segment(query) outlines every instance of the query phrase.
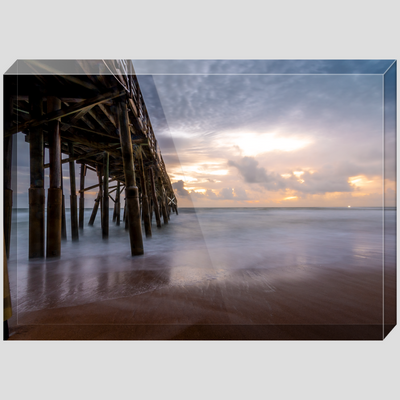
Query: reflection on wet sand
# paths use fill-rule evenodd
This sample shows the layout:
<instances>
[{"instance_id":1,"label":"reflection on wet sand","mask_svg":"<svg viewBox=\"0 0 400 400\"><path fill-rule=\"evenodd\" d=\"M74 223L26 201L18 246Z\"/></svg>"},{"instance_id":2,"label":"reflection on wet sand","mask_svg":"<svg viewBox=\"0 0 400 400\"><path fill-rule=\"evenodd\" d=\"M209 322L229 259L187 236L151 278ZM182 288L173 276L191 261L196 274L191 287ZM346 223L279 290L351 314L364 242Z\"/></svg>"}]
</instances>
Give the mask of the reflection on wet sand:
<instances>
[{"instance_id":1,"label":"reflection on wet sand","mask_svg":"<svg viewBox=\"0 0 400 400\"><path fill-rule=\"evenodd\" d=\"M62 259L31 262L18 258L18 262L11 260L10 277L15 315L9 324L14 332L10 339L39 338L64 338L80 338L66 326L92 326L109 325L111 330L87 331L84 338L119 338L113 327L122 335L121 339L156 337L161 338L184 337L201 338L201 332L193 333L191 326L219 326L221 338L227 337L230 327L240 327L231 338L247 338L243 327L287 327L292 338L298 338L296 332L304 332L304 326L364 326L379 327L383 320L382 255L379 213L364 211L347 220L343 212L313 213L310 226L299 218L305 214L300 211L283 214L257 211L252 214L244 213L243 222L253 217L240 231L233 232L232 221L237 221L238 215L227 215L225 220L211 211L197 214L181 212L179 216L161 230L156 230L152 239L145 241L145 256L131 258L124 243L127 233L122 229L110 231L110 239L101 246L94 248L90 229L85 229L85 238L76 246L70 242L64 243ZM385 294L385 324L395 324L395 265L387 263L385 285L392 289ZM66 330L55 334L55 325L64 325ZM137 326L135 333L121 326ZM169 332L166 326L176 326L175 330ZM144 326L154 326L150 332Z\"/></svg>"}]
</instances>

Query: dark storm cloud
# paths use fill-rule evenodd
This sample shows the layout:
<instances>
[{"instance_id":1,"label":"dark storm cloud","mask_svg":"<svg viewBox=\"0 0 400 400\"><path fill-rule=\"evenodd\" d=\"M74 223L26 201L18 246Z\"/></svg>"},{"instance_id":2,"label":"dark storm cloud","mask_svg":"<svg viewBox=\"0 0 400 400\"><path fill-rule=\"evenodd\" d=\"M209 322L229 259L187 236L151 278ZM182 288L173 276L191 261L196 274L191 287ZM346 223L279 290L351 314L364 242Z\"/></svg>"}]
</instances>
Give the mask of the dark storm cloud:
<instances>
[{"instance_id":1,"label":"dark storm cloud","mask_svg":"<svg viewBox=\"0 0 400 400\"><path fill-rule=\"evenodd\" d=\"M257 183L268 190L273 191L288 189L295 190L302 194L322 194L330 192L349 192L355 189L348 182L347 168L341 166L335 167L328 165L323 166L320 170L313 173L306 171L300 171L303 175L297 176L292 172L290 177L286 178L275 172L268 173L266 169L258 166L258 161L252 157L244 157L238 161L229 160L228 165L236 168L246 183Z\"/></svg>"}]
</instances>

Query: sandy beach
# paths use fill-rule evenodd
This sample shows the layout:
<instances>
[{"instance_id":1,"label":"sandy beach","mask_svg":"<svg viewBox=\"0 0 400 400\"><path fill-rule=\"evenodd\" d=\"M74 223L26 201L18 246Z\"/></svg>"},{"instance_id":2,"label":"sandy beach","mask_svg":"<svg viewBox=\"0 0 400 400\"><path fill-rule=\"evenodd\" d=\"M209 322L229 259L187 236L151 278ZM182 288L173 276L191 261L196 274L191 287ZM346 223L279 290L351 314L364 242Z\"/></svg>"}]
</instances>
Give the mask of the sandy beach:
<instances>
[{"instance_id":1,"label":"sandy beach","mask_svg":"<svg viewBox=\"0 0 400 400\"><path fill-rule=\"evenodd\" d=\"M127 233L124 229L114 227L109 239L100 249L89 246L99 232L85 228L79 244L65 243L63 258L52 261L24 261L24 219L20 217L18 230L20 251L10 262L10 279L14 315L9 321L11 340L208 340L381 340L395 324L395 267L393 254L387 251L385 266L382 270L382 254L379 228L381 212L375 210L345 211L340 210L259 211L232 210L226 213L211 210L195 213L182 211L178 216L172 214L170 223L157 231L145 243L147 250L144 256L131 258L125 242ZM234 231L231 227L254 216L254 222ZM371 225L365 231L363 224ZM390 244L390 234L385 241Z\"/></svg>"}]
</instances>

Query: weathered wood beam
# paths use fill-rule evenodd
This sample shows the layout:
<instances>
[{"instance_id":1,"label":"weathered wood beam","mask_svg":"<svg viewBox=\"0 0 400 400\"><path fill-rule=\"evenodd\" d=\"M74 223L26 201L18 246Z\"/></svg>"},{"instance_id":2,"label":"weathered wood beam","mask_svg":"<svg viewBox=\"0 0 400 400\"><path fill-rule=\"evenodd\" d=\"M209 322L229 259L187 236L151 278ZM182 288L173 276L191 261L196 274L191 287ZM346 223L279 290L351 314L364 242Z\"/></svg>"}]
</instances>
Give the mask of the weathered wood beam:
<instances>
[{"instance_id":1,"label":"weathered wood beam","mask_svg":"<svg viewBox=\"0 0 400 400\"><path fill-rule=\"evenodd\" d=\"M94 172L96 172L96 169L91 167L90 166L86 164L86 168Z\"/></svg>"},{"instance_id":2,"label":"weathered wood beam","mask_svg":"<svg viewBox=\"0 0 400 400\"><path fill-rule=\"evenodd\" d=\"M114 126L117 130L117 123L114 117L107 109L104 104L98 104L98 106L102 111L108 118L110 121Z\"/></svg>"},{"instance_id":3,"label":"weathered wood beam","mask_svg":"<svg viewBox=\"0 0 400 400\"><path fill-rule=\"evenodd\" d=\"M59 97L62 102L69 103L76 103L81 102L85 100L84 98L70 97L61 96ZM13 94L13 99L17 101L29 101L29 97L28 95L20 94ZM42 99L44 100L42 101L47 101L47 96L44 95ZM104 103L107 104L107 103L108 102Z\"/></svg>"},{"instance_id":4,"label":"weathered wood beam","mask_svg":"<svg viewBox=\"0 0 400 400\"><path fill-rule=\"evenodd\" d=\"M93 107L88 107L75 114L73 118L71 119L71 123L74 124L88 113Z\"/></svg>"},{"instance_id":5,"label":"weathered wood beam","mask_svg":"<svg viewBox=\"0 0 400 400\"><path fill-rule=\"evenodd\" d=\"M120 138L116 135L111 135L107 133L100 132L95 130L92 130L75 125L69 124L62 124L68 126L68 130L71 127L76 129L92 133L93 134L99 135L107 137L118 140Z\"/></svg>"},{"instance_id":6,"label":"weathered wood beam","mask_svg":"<svg viewBox=\"0 0 400 400\"><path fill-rule=\"evenodd\" d=\"M103 146L103 150L97 150L76 156L63 159L61 162L63 163L61 164L68 163L71 161L75 161L94 156L103 153L103 151L111 149L116 149L121 146L119 142L118 144L114 144L109 146ZM44 164L44 168L47 168L51 165L48 163L49 164ZM87 167L88 168L92 170L94 169Z\"/></svg>"},{"instance_id":7,"label":"weathered wood beam","mask_svg":"<svg viewBox=\"0 0 400 400\"><path fill-rule=\"evenodd\" d=\"M90 190L97 187L102 186L102 182L101 184L99 183L100 184L93 185L89 187L79 190L79 193ZM109 183L115 181L115 178L114 180L113 178L108 180ZM113 188L117 186L112 186L112 188Z\"/></svg>"},{"instance_id":8,"label":"weathered wood beam","mask_svg":"<svg viewBox=\"0 0 400 400\"><path fill-rule=\"evenodd\" d=\"M88 112L91 117L106 131L109 136L114 137L110 135L111 131L110 130L98 117L94 112L95 111L91 110Z\"/></svg>"},{"instance_id":9,"label":"weathered wood beam","mask_svg":"<svg viewBox=\"0 0 400 400\"><path fill-rule=\"evenodd\" d=\"M78 134L74 132L69 131L67 132L62 132L61 136L69 141L81 144L85 146L104 151L110 146L117 144L116 142L105 144L105 142L101 143L97 142L94 140L89 139L86 137L82 135ZM120 157L120 152L118 151L110 150L109 153L114 156Z\"/></svg>"},{"instance_id":10,"label":"weathered wood beam","mask_svg":"<svg viewBox=\"0 0 400 400\"><path fill-rule=\"evenodd\" d=\"M75 75L66 75L57 70L50 65L47 64L39 60L25 60L23 61L33 69L33 65L41 69L52 73L56 76L58 75L58 76L76 84L80 85L88 89L93 90L97 90L97 88L94 84L90 82L86 82L79 78ZM39 70L39 75L36 75L37 77L41 75L40 73L41 71Z\"/></svg>"},{"instance_id":11,"label":"weathered wood beam","mask_svg":"<svg viewBox=\"0 0 400 400\"><path fill-rule=\"evenodd\" d=\"M125 90L120 90L118 91L112 91L95 97L73 105L63 109L46 114L38 118L33 118L27 121L22 124L15 126L8 130L5 134L6 137L24 130L31 127L36 127L56 119L65 117L72 114L76 113L88 107L92 107L105 101L119 97L125 94Z\"/></svg>"}]
</instances>

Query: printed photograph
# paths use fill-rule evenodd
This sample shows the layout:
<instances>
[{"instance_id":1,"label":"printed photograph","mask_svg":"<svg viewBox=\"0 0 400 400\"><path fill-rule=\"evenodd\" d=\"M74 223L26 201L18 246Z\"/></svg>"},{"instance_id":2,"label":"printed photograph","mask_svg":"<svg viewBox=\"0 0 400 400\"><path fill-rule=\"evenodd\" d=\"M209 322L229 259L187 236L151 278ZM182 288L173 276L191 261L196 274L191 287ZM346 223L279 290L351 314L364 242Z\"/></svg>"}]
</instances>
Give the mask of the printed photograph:
<instances>
[{"instance_id":1,"label":"printed photograph","mask_svg":"<svg viewBox=\"0 0 400 400\"><path fill-rule=\"evenodd\" d=\"M98 60L17 60L4 75L3 185L4 191L4 340L384 340L396 323L396 60L186 60L102 59Z\"/></svg>"}]
</instances>

